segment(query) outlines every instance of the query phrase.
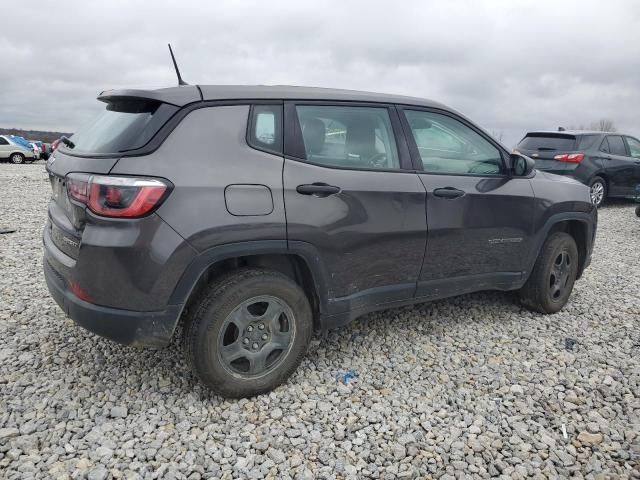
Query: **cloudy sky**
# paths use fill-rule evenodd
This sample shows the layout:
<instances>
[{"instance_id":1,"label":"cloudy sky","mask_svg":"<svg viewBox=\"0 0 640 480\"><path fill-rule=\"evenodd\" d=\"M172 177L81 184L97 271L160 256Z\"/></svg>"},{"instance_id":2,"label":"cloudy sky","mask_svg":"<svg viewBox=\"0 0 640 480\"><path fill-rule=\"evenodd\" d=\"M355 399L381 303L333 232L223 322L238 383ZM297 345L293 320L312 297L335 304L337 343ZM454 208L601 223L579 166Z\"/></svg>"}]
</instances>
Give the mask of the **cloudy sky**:
<instances>
[{"instance_id":1,"label":"cloudy sky","mask_svg":"<svg viewBox=\"0 0 640 480\"><path fill-rule=\"evenodd\" d=\"M506 146L512 146L527 130L586 125L605 117L612 119L618 129L640 137L640 2L636 0L580 1L511 0L389 1L180 1L158 0L145 2L116 0L105 2L87 0L51 2L40 0L18 3L0 28L0 126L73 131L101 106L94 98L102 90L122 87L143 88L175 85L176 81L165 43L172 42L184 77L191 84L289 84L349 88L412 95L438 100L463 112L490 132L501 133Z\"/></svg>"}]
</instances>

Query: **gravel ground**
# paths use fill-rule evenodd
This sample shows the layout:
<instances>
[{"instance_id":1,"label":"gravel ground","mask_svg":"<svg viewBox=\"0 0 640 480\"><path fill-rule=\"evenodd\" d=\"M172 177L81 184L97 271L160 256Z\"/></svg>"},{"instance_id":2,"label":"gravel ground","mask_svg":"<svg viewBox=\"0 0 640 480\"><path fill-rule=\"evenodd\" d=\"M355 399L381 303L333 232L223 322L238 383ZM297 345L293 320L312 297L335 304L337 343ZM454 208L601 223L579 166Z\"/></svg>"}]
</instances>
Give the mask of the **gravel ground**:
<instances>
[{"instance_id":1,"label":"gravel ground","mask_svg":"<svg viewBox=\"0 0 640 480\"><path fill-rule=\"evenodd\" d=\"M177 346L158 351L140 350L115 345L74 326L48 296L41 269L41 234L49 192L43 163L31 165L0 165L0 226L18 226L18 232L0 236L0 475L4 478L345 478L437 478L502 477L640 478L640 222L629 203L617 202L602 208L594 259L563 312L547 317L522 309L510 294L484 293L369 315L350 326L315 339L303 364L289 382L270 394L250 400L226 401L206 392L191 375ZM350 369L359 376L345 386L336 377Z\"/></svg>"}]
</instances>

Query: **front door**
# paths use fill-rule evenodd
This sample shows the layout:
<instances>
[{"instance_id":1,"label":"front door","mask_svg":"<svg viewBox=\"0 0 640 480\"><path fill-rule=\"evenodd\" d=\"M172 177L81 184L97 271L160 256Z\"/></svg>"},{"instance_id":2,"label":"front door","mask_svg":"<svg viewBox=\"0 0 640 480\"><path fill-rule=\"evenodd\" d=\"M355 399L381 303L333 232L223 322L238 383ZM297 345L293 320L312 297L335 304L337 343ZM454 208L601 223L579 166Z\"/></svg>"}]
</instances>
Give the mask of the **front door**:
<instances>
[{"instance_id":1,"label":"front door","mask_svg":"<svg viewBox=\"0 0 640 480\"><path fill-rule=\"evenodd\" d=\"M400 127L395 110L389 107L346 104L286 104L285 109L285 160L283 176L288 242L305 242L314 247L326 272L330 314L397 301L409 300L413 297L423 258L426 240L425 209L425 190L417 175L410 171L410 160L404 142L399 147L396 141Z\"/></svg>"},{"instance_id":2,"label":"front door","mask_svg":"<svg viewBox=\"0 0 640 480\"><path fill-rule=\"evenodd\" d=\"M417 296L436 297L480 289L505 288L522 278L522 272L526 269L524 262L530 249L534 200L530 181L525 178L512 178L506 175L503 158L507 154L491 140L469 123L452 115L428 110L404 109L405 129L411 132L410 145L416 164L424 172L419 174L427 192L427 214L428 236L426 252L419 282Z\"/></svg>"},{"instance_id":3,"label":"front door","mask_svg":"<svg viewBox=\"0 0 640 480\"><path fill-rule=\"evenodd\" d=\"M620 196L633 195L635 188L635 171L636 167L635 160L629 156L626 145L621 135L608 135L604 140L602 150L608 149L603 156L604 167L609 179L609 194L616 196Z\"/></svg>"}]
</instances>

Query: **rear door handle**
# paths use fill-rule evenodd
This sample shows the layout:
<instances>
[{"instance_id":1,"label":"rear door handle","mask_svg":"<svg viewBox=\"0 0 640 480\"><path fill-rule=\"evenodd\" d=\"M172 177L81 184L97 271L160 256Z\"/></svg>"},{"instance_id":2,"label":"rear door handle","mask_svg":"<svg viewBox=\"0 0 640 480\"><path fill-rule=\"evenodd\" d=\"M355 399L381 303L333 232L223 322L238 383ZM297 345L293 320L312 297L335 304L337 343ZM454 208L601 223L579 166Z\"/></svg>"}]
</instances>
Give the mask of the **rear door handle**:
<instances>
[{"instance_id":1,"label":"rear door handle","mask_svg":"<svg viewBox=\"0 0 640 480\"><path fill-rule=\"evenodd\" d=\"M462 196L466 193L464 191L451 187L446 187L444 188L439 188L434 190L433 193L436 196L444 198L457 198Z\"/></svg>"},{"instance_id":2,"label":"rear door handle","mask_svg":"<svg viewBox=\"0 0 640 480\"><path fill-rule=\"evenodd\" d=\"M295 189L299 194L306 195L313 195L319 197L325 197L336 194L340 192L340 188L336 186L325 184L327 183L315 182L317 183L300 185Z\"/></svg>"}]
</instances>

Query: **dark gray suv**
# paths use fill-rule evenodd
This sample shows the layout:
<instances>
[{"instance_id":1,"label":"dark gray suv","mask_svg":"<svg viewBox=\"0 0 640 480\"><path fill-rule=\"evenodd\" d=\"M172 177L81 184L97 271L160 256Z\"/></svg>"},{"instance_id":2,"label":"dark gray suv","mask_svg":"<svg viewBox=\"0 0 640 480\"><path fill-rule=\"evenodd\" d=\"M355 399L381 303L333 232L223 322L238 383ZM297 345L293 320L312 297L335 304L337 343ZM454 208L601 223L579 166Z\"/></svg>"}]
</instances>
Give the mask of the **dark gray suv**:
<instances>
[{"instance_id":1,"label":"dark gray suv","mask_svg":"<svg viewBox=\"0 0 640 480\"><path fill-rule=\"evenodd\" d=\"M587 187L574 180L534 170L531 158L512 154L463 116L440 104L421 99L352 91L293 87L183 86L152 91L126 90L104 92L97 98L107 106L97 119L62 145L47 164L53 193L44 234L44 270L51 295L73 320L90 331L127 345L161 347L168 343L182 317L184 350L196 374L206 384L225 396L245 396L266 392L284 381L300 363L313 332L337 327L371 311L443 298L481 290L518 290L525 306L549 314L563 308L577 279L590 262L597 217Z\"/></svg>"},{"instance_id":2,"label":"dark gray suv","mask_svg":"<svg viewBox=\"0 0 640 480\"><path fill-rule=\"evenodd\" d=\"M597 207L609 197L632 198L640 197L640 141L633 137L616 133L577 131L561 131L557 132L528 132L517 146L517 152L535 158L535 168L556 174L570 176L589 186L592 201Z\"/></svg>"}]
</instances>

